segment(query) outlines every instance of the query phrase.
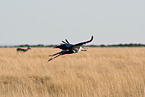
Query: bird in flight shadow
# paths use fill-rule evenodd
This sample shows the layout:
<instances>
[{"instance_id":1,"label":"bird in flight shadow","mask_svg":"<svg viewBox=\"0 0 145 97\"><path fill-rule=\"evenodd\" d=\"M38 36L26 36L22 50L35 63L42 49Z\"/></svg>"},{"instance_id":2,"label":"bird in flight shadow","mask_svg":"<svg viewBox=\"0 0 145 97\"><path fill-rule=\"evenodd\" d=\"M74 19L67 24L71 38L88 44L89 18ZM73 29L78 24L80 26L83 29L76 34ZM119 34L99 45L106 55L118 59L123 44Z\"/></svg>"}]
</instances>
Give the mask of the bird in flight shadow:
<instances>
[{"instance_id":1,"label":"bird in flight shadow","mask_svg":"<svg viewBox=\"0 0 145 97\"><path fill-rule=\"evenodd\" d=\"M57 48L62 49L62 51L54 54L53 55L49 55L49 57L51 57L48 61L48 62L62 55L69 54L78 53L80 51L86 51L88 50L84 48L81 46L92 41L93 39L93 35L90 40L83 42L78 43L73 45L72 43L71 45L67 39L64 39L66 40L61 42L64 43L53 48Z\"/></svg>"}]
</instances>

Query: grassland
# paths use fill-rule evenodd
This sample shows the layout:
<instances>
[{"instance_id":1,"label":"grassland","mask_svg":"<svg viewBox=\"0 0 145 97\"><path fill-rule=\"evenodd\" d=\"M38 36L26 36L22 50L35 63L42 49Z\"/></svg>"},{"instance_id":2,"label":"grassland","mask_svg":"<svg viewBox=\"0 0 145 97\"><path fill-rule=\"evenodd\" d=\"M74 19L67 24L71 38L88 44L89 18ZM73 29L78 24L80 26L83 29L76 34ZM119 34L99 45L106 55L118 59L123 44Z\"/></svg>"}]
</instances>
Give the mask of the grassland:
<instances>
[{"instance_id":1,"label":"grassland","mask_svg":"<svg viewBox=\"0 0 145 97\"><path fill-rule=\"evenodd\" d=\"M48 55L60 51L59 49L47 48L33 48L29 51L25 53L17 53L15 48L0 48L0 97L145 97L145 47L134 48L130 48L124 47L126 48L88 48L88 52L81 52L77 54L67 55L62 56L49 62L46 61L49 59Z\"/></svg>"}]
</instances>

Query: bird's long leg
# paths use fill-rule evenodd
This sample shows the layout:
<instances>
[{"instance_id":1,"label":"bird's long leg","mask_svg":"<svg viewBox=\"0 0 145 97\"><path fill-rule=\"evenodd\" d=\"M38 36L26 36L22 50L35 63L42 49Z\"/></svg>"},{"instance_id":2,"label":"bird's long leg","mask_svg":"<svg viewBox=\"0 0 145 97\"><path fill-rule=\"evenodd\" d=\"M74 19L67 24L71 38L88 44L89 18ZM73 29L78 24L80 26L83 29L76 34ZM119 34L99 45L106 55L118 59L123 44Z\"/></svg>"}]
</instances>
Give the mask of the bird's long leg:
<instances>
[{"instance_id":1,"label":"bird's long leg","mask_svg":"<svg viewBox=\"0 0 145 97\"><path fill-rule=\"evenodd\" d=\"M48 62L60 56L62 54L60 54L54 57L49 59Z\"/></svg>"},{"instance_id":2,"label":"bird's long leg","mask_svg":"<svg viewBox=\"0 0 145 97\"><path fill-rule=\"evenodd\" d=\"M60 56L61 55L63 55L67 53L67 51L63 51L59 52L53 55L55 57L50 58L48 61L48 62ZM55 56L56 55L58 56Z\"/></svg>"},{"instance_id":3,"label":"bird's long leg","mask_svg":"<svg viewBox=\"0 0 145 97\"><path fill-rule=\"evenodd\" d=\"M83 47L82 48L81 52L82 51L87 51L87 49Z\"/></svg>"}]
</instances>

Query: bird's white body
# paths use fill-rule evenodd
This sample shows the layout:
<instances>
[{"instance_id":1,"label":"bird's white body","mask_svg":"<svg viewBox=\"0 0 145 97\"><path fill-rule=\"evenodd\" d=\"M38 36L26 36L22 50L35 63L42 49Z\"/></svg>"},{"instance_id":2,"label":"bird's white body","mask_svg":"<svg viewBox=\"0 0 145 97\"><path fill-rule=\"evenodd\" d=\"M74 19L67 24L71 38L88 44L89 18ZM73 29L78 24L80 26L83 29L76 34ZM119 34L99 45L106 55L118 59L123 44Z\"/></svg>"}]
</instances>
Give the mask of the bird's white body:
<instances>
[{"instance_id":1,"label":"bird's white body","mask_svg":"<svg viewBox=\"0 0 145 97\"><path fill-rule=\"evenodd\" d=\"M77 53L81 51L82 47L81 46L77 46L79 47L76 47L72 49L74 53Z\"/></svg>"}]
</instances>

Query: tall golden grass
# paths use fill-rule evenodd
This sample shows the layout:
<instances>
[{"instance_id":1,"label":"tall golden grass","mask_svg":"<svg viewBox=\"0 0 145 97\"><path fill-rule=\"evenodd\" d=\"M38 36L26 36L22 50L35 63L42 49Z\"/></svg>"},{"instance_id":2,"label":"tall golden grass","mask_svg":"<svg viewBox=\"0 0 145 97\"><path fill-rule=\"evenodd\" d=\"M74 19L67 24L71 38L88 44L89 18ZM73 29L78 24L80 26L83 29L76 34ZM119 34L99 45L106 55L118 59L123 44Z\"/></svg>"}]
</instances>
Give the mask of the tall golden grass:
<instances>
[{"instance_id":1,"label":"tall golden grass","mask_svg":"<svg viewBox=\"0 0 145 97\"><path fill-rule=\"evenodd\" d=\"M33 48L29 51L25 53L17 53L15 48L0 48L0 97L145 97L145 47L135 48L97 48L88 48L88 52L81 52L76 54L68 55L61 56L49 62L47 60L49 59L48 55L60 51L59 49L47 48Z\"/></svg>"}]
</instances>

